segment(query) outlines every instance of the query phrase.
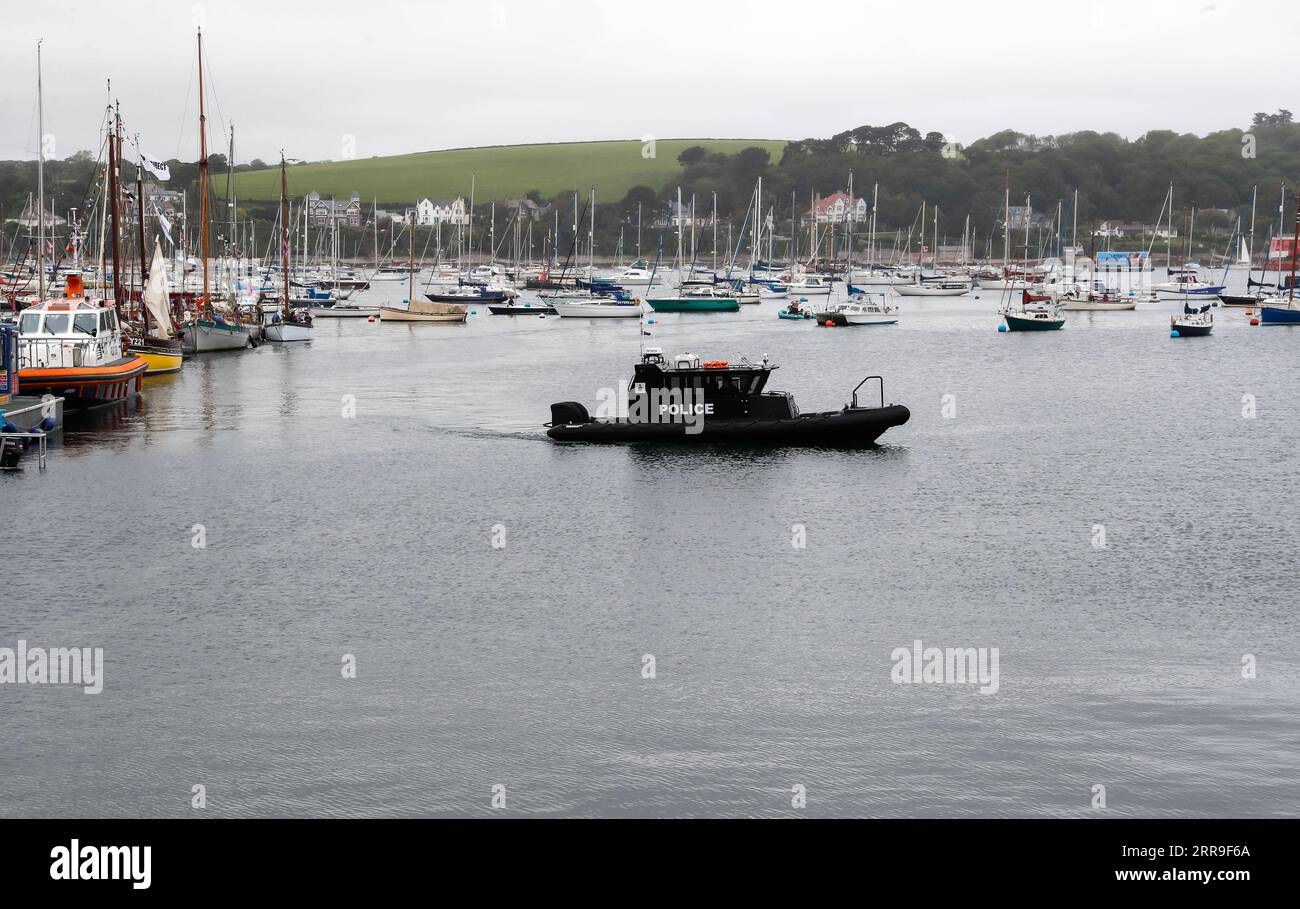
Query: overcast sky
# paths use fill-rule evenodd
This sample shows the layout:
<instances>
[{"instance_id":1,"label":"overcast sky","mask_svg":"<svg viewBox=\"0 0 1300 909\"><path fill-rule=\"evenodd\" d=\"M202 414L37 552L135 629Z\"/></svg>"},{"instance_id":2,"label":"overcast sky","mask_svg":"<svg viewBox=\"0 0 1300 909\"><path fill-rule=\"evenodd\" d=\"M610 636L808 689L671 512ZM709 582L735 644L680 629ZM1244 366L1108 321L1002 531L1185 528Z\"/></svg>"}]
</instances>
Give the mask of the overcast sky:
<instances>
[{"instance_id":1,"label":"overcast sky","mask_svg":"<svg viewBox=\"0 0 1300 909\"><path fill-rule=\"evenodd\" d=\"M348 157L347 136L357 157L469 146L596 139L699 137L800 138L900 120L964 143L1004 128L1042 134L1091 129L1135 136L1155 127L1198 133L1248 124L1253 110L1297 109L1294 49L1286 44L1300 34L1300 4L1292 0L1097 0L1072 6L1041 0L930 0L923 2L682 0L481 0L474 2L379 0L170 0L6 2L0 42L0 159L34 158L38 149L35 46L44 38L45 133L54 137L54 157L96 147L109 78L129 131L140 135L144 151L163 158L197 158L194 20L202 18L209 73L210 144L222 151L227 121L235 121L238 159L289 157L316 160Z\"/></svg>"}]
</instances>

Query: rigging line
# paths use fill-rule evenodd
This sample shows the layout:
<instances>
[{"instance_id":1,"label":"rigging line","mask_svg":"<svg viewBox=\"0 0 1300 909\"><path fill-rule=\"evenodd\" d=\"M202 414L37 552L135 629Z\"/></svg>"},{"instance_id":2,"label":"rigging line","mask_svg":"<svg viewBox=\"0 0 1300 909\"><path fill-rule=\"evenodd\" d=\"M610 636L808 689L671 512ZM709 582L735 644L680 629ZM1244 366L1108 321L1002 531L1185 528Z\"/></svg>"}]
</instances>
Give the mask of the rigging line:
<instances>
[{"instance_id":1,"label":"rigging line","mask_svg":"<svg viewBox=\"0 0 1300 909\"><path fill-rule=\"evenodd\" d=\"M189 119L189 106L191 93L194 89L195 75L197 71L197 46L192 59L192 64L185 94L185 101L178 130L176 149L174 156L176 160L186 160L181 155L181 149L188 132L186 125Z\"/></svg>"}]
</instances>

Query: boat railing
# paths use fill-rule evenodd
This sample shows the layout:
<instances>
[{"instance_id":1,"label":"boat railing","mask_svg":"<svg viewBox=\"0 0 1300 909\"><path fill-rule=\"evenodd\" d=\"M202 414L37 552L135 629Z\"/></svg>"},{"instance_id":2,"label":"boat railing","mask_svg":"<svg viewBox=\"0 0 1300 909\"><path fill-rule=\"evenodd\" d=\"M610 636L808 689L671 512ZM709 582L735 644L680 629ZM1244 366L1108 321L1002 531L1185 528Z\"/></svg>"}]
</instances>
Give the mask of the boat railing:
<instances>
[{"instance_id":1,"label":"boat railing","mask_svg":"<svg viewBox=\"0 0 1300 909\"><path fill-rule=\"evenodd\" d=\"M858 401L858 392L864 385L873 380L877 381L879 385L880 401L880 407L884 408L883 381L883 377L878 375L873 375L865 378L853 389L850 408L855 409L859 408Z\"/></svg>"},{"instance_id":2,"label":"boat railing","mask_svg":"<svg viewBox=\"0 0 1300 909\"><path fill-rule=\"evenodd\" d=\"M19 348L19 368L80 368L103 359L106 352L106 343L100 339L36 338L21 338Z\"/></svg>"},{"instance_id":3,"label":"boat railing","mask_svg":"<svg viewBox=\"0 0 1300 909\"><path fill-rule=\"evenodd\" d=\"M0 432L0 448L4 441L9 439L18 440L24 444L30 440L36 440L37 444L39 469L44 470L46 466L47 452L47 435L43 432L14 432L10 433Z\"/></svg>"}]
</instances>

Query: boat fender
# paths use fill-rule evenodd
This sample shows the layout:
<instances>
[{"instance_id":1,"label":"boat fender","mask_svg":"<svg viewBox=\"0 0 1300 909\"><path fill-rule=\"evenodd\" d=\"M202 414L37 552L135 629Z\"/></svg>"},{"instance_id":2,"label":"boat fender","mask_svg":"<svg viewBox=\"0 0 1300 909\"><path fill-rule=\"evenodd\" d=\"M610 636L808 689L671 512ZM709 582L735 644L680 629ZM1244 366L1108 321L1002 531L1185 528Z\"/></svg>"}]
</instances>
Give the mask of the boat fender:
<instances>
[{"instance_id":1,"label":"boat fender","mask_svg":"<svg viewBox=\"0 0 1300 909\"><path fill-rule=\"evenodd\" d=\"M1180 334L1176 329L1170 332L1170 338L1179 338Z\"/></svg>"},{"instance_id":2,"label":"boat fender","mask_svg":"<svg viewBox=\"0 0 1300 909\"><path fill-rule=\"evenodd\" d=\"M40 425L43 430L47 432L52 431L56 428L56 421L51 417L46 417L41 423Z\"/></svg>"},{"instance_id":3,"label":"boat fender","mask_svg":"<svg viewBox=\"0 0 1300 909\"><path fill-rule=\"evenodd\" d=\"M1006 324L999 324L997 329L1000 333L1008 331Z\"/></svg>"},{"instance_id":4,"label":"boat fender","mask_svg":"<svg viewBox=\"0 0 1300 909\"><path fill-rule=\"evenodd\" d=\"M703 368L708 369L718 369L727 368L729 362L725 360L711 360L703 362Z\"/></svg>"},{"instance_id":5,"label":"boat fender","mask_svg":"<svg viewBox=\"0 0 1300 909\"><path fill-rule=\"evenodd\" d=\"M825 327L833 327L834 323L833 321L828 319L824 323Z\"/></svg>"},{"instance_id":6,"label":"boat fender","mask_svg":"<svg viewBox=\"0 0 1300 909\"><path fill-rule=\"evenodd\" d=\"M1249 324L1253 326L1257 326L1261 324L1259 318L1252 318Z\"/></svg>"}]
</instances>

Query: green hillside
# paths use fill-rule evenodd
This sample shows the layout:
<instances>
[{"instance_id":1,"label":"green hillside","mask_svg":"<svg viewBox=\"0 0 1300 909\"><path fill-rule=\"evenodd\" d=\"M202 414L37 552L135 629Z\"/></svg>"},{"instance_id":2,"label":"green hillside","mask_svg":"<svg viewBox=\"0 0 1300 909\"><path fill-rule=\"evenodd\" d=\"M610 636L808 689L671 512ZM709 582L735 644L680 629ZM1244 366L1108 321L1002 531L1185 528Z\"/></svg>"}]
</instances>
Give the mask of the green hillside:
<instances>
[{"instance_id":1,"label":"green hillside","mask_svg":"<svg viewBox=\"0 0 1300 909\"><path fill-rule=\"evenodd\" d=\"M595 184L599 202L618 201L631 187L642 184L659 190L681 169L676 157L686 148L697 145L729 154L754 145L766 148L777 161L786 142L780 140L704 139L658 140L653 158L644 157L640 141L619 141L507 146L459 149L291 166L288 170L289 196L298 197L314 190L325 197L346 198L355 190L367 204L376 196L380 203L405 203L427 198L440 199L469 194L471 174L476 174L475 200L484 202L521 196L535 188L546 198L577 188L584 193ZM272 200L280 195L279 167L236 174L236 193L241 200ZM226 176L214 174L214 189L224 196Z\"/></svg>"}]
</instances>

